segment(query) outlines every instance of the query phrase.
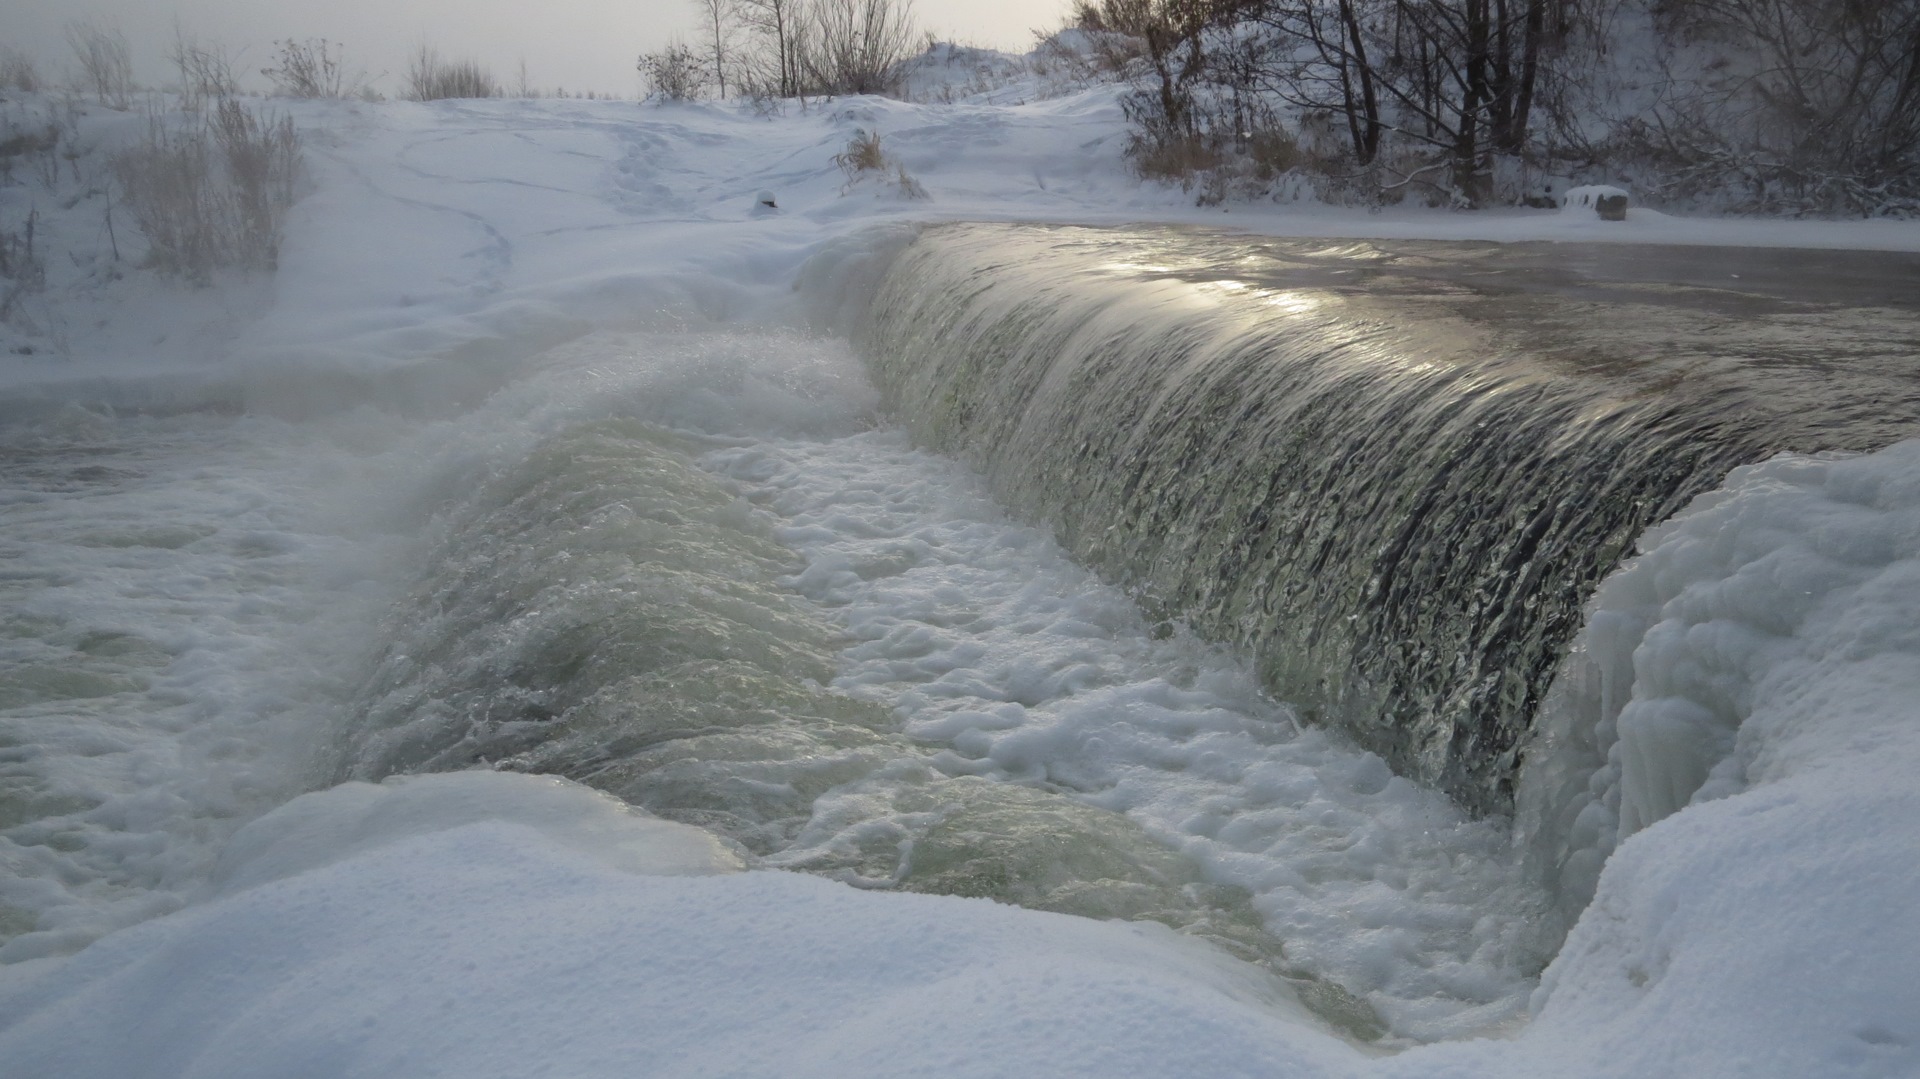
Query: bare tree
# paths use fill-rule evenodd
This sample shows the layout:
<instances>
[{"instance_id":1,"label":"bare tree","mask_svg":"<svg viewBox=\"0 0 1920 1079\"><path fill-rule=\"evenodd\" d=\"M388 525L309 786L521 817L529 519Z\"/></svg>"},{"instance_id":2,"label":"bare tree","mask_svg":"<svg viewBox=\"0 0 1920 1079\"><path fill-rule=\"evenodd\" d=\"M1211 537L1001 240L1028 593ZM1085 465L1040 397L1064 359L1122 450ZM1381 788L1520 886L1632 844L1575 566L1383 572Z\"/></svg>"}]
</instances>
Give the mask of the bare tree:
<instances>
[{"instance_id":1,"label":"bare tree","mask_svg":"<svg viewBox=\"0 0 1920 1079\"><path fill-rule=\"evenodd\" d=\"M802 59L813 91L837 94L888 93L897 85L896 68L911 53L915 34L911 0L813 0L810 12L810 47Z\"/></svg>"},{"instance_id":2,"label":"bare tree","mask_svg":"<svg viewBox=\"0 0 1920 1079\"><path fill-rule=\"evenodd\" d=\"M799 96L802 91L802 55L806 22L803 0L739 0L739 12L744 22L761 40L762 46L749 65L749 78L755 85L754 92L782 98Z\"/></svg>"},{"instance_id":3,"label":"bare tree","mask_svg":"<svg viewBox=\"0 0 1920 1079\"><path fill-rule=\"evenodd\" d=\"M1276 71L1275 87L1282 97L1301 107L1331 109L1344 117L1356 163L1372 165L1390 132L1404 148L1426 148L1432 168L1455 198L1468 205L1484 205L1492 196L1492 155L1519 153L1527 144L1550 13L1565 0L1284 0L1257 6L1253 19L1273 30L1283 50L1294 45L1306 61ZM1410 169L1401 183L1417 179Z\"/></svg>"},{"instance_id":4,"label":"bare tree","mask_svg":"<svg viewBox=\"0 0 1920 1079\"><path fill-rule=\"evenodd\" d=\"M693 0L708 33L707 56L721 100L727 97L727 73L731 60L730 30L736 19L736 0Z\"/></svg>"}]
</instances>

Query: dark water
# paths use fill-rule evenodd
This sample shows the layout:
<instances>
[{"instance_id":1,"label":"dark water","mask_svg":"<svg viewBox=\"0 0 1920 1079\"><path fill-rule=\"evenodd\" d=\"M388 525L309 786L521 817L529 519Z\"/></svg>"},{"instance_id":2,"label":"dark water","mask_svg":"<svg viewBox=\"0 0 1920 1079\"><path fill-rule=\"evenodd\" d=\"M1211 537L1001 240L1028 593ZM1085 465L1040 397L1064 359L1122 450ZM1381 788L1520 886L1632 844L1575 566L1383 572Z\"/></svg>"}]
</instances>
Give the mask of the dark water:
<instances>
[{"instance_id":1,"label":"dark water","mask_svg":"<svg viewBox=\"0 0 1920 1079\"><path fill-rule=\"evenodd\" d=\"M1689 248L1254 239L1189 231L958 225L928 229L893 263L872 306L863 346L887 406L924 444L971 460L1015 513L1048 523L1075 557L1132 590L1151 613L1249 650L1271 690L1478 812L1508 809L1524 736L1596 583L1631 551L1634 538L1741 465L1784 451L1869 451L1920 431L1920 256Z\"/></svg>"}]
</instances>

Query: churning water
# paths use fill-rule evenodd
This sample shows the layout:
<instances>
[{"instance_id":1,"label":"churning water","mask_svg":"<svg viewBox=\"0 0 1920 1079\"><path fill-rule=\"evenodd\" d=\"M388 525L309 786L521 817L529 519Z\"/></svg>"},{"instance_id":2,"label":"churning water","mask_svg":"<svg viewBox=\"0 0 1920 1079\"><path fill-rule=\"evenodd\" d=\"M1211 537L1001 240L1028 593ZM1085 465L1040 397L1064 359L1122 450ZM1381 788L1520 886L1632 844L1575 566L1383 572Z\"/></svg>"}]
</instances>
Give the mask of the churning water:
<instances>
[{"instance_id":1,"label":"churning water","mask_svg":"<svg viewBox=\"0 0 1920 1079\"><path fill-rule=\"evenodd\" d=\"M1592 588L1645 529L1740 463L1779 448L1869 448L1894 439L1915 413L1912 382L1882 369L1876 328L1757 292L1624 286L1633 302L1518 275L1487 252L1243 243L1053 230L930 230L890 266L860 335L866 363L844 341L770 332L591 335L536 355L479 404L400 412L373 400L294 420L213 407L145 415L54 405L0 429L0 587L6 598L0 638L0 961L58 953L201 896L222 843L242 824L295 794L345 780L480 767L566 776L723 837L755 864L824 874L854 886L980 896L1069 914L1159 920L1258 963L1346 1033L1391 1041L1455 1037L1515 1018L1559 939L1553 876L1527 864L1506 815L1526 733ZM1756 337L1726 337L1736 320L1781 340L1797 333L1851 373L1836 383L1815 362L1749 363ZM1634 344L1693 326L1686 351L1641 356Z\"/></svg>"}]
</instances>

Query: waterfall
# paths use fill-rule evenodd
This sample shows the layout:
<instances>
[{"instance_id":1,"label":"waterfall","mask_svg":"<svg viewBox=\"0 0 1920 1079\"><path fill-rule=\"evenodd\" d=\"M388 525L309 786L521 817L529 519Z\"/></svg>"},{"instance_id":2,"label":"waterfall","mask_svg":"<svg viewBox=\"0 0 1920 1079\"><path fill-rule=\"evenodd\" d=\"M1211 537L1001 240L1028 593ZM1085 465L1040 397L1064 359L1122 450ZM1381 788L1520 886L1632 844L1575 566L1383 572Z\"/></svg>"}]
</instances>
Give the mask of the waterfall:
<instances>
[{"instance_id":1,"label":"waterfall","mask_svg":"<svg viewBox=\"0 0 1920 1079\"><path fill-rule=\"evenodd\" d=\"M892 262L872 303L861 340L886 406L925 445L972 461L1015 514L1048 523L1073 556L1131 590L1152 615L1248 651L1272 692L1479 813L1508 810L1526 737L1596 584L1631 552L1636 537L1718 483L1733 467L1786 450L1871 450L1912 432L1918 393L1860 310L1804 301L1789 264L1736 290L1709 254L1464 244L1256 240L1179 231L958 225L927 229ZM1745 252L1740 267L1778 263Z\"/></svg>"}]
</instances>

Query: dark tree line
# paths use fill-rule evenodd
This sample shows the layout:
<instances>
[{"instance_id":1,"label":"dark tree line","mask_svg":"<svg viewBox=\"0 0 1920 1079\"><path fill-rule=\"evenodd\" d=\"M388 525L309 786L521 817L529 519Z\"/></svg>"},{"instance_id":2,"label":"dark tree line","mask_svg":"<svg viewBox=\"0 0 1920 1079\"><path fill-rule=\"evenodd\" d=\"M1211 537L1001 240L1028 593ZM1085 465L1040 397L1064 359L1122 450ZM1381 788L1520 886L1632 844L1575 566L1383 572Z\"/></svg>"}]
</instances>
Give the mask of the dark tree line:
<instances>
[{"instance_id":1,"label":"dark tree line","mask_svg":"<svg viewBox=\"0 0 1920 1079\"><path fill-rule=\"evenodd\" d=\"M1920 211L1920 0L1082 0L1077 17L1084 28L1137 43L1130 116L1146 153L1181 148L1187 160L1204 162L1243 145L1262 124L1286 122L1318 133L1318 162L1378 198L1411 189L1467 207L1518 196L1517 175L1638 173L1665 194L1686 195L1727 187L1755 208Z\"/></svg>"}]
</instances>

